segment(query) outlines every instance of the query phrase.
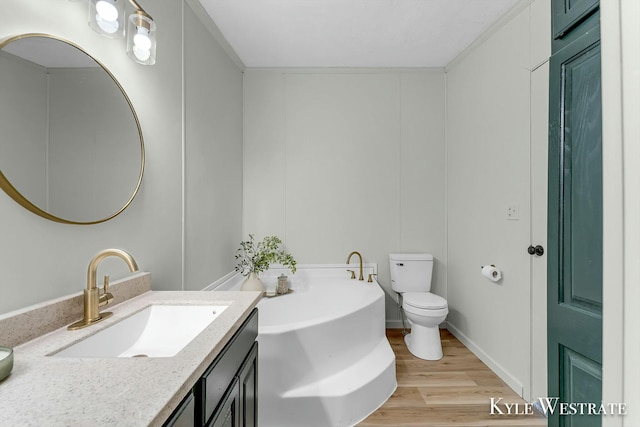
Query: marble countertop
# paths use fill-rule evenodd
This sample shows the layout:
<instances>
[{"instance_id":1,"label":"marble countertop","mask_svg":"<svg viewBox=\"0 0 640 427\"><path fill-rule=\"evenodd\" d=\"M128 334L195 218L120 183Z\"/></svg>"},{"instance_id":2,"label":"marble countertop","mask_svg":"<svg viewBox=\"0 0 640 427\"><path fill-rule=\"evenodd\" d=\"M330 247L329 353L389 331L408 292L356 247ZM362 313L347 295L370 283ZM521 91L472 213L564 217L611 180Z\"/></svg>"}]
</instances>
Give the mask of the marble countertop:
<instances>
[{"instance_id":1,"label":"marble countertop","mask_svg":"<svg viewBox=\"0 0 640 427\"><path fill-rule=\"evenodd\" d=\"M5 426L161 426L189 391L248 316L260 299L260 292L198 292L150 291L111 308L113 316L93 326L75 331L68 331L65 326L14 348L14 368L8 378L0 383L0 425ZM49 355L87 337L152 304L226 305L230 306L201 333L173 358L113 358L107 359L75 358L56 358Z\"/></svg>"}]
</instances>

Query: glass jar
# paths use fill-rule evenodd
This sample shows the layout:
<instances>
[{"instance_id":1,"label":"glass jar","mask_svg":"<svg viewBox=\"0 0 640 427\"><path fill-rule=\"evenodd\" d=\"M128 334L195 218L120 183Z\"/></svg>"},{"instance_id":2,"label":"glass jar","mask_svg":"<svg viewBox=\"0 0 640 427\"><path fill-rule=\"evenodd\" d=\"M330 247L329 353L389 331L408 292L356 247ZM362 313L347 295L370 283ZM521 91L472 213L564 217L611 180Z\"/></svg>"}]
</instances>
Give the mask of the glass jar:
<instances>
[{"instance_id":1,"label":"glass jar","mask_svg":"<svg viewBox=\"0 0 640 427\"><path fill-rule=\"evenodd\" d=\"M279 294L285 294L289 292L287 276L283 274L278 277L278 279L276 293Z\"/></svg>"}]
</instances>

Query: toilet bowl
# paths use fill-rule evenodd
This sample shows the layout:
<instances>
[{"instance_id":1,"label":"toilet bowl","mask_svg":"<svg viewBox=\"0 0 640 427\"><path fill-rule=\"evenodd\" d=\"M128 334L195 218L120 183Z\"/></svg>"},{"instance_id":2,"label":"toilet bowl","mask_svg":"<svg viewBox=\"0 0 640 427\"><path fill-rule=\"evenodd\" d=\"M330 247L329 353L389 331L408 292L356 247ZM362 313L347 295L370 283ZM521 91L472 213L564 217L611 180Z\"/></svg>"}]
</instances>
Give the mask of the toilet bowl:
<instances>
[{"instance_id":1,"label":"toilet bowl","mask_svg":"<svg viewBox=\"0 0 640 427\"><path fill-rule=\"evenodd\" d=\"M408 293L402 294L403 300L402 307L405 314L411 325L411 332L405 336L405 342L410 352L417 357L427 360L440 360L443 356L440 335L439 326L445 319L448 313L447 301L443 298L428 292L423 293Z\"/></svg>"},{"instance_id":2,"label":"toilet bowl","mask_svg":"<svg viewBox=\"0 0 640 427\"><path fill-rule=\"evenodd\" d=\"M429 254L389 254L392 287L399 295L402 301L402 309L411 325L411 333L405 336L405 342L409 351L417 357L427 360L440 360L443 356L440 337L439 326L445 319L448 313L448 307L446 299L430 292L433 264L433 257Z\"/></svg>"}]
</instances>

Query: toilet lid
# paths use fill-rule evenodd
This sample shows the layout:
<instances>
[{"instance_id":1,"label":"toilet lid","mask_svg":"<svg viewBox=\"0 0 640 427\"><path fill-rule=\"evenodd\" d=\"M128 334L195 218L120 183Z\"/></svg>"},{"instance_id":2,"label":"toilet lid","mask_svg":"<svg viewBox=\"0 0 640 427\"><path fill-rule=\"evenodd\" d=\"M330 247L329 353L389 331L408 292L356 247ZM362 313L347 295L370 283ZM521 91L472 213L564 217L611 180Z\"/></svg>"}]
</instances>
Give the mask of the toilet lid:
<instances>
[{"instance_id":1,"label":"toilet lid","mask_svg":"<svg viewBox=\"0 0 640 427\"><path fill-rule=\"evenodd\" d=\"M432 293L426 292L415 292L411 293L403 293L403 301L404 303L417 308L430 309L438 309L447 308L447 303L446 299Z\"/></svg>"}]
</instances>

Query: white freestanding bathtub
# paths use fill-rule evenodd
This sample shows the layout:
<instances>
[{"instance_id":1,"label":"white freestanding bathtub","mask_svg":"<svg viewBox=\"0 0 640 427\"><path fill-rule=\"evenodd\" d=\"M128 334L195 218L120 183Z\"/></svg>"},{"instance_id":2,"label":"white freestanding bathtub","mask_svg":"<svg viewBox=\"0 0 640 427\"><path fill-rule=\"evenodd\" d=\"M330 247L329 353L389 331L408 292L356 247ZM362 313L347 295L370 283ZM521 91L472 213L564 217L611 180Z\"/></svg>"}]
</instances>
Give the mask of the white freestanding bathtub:
<instances>
[{"instance_id":1,"label":"white freestanding bathtub","mask_svg":"<svg viewBox=\"0 0 640 427\"><path fill-rule=\"evenodd\" d=\"M377 282L367 283L366 278L371 269L365 273L365 281L351 280L345 270L354 266L316 266L300 267L294 276L288 275L293 293L272 298L263 298L258 305L259 313L259 372L258 376L259 426L264 427L329 427L352 426L365 418L389 398L396 388L395 356L385 335L384 293ZM273 269L261 275L266 287L274 289L277 276L287 270Z\"/></svg>"}]
</instances>

